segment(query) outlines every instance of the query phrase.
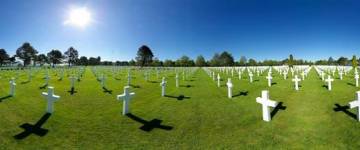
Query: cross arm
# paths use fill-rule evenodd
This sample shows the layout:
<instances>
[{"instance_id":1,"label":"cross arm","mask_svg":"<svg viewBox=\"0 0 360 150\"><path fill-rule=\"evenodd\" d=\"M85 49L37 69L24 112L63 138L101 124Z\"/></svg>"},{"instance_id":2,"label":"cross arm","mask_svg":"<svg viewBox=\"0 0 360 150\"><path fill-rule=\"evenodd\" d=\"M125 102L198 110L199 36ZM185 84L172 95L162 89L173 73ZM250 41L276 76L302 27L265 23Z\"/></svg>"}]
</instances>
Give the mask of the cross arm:
<instances>
[{"instance_id":1,"label":"cross arm","mask_svg":"<svg viewBox=\"0 0 360 150\"><path fill-rule=\"evenodd\" d=\"M356 100L349 103L350 104L350 108L360 107L360 104L358 100Z\"/></svg>"}]
</instances>

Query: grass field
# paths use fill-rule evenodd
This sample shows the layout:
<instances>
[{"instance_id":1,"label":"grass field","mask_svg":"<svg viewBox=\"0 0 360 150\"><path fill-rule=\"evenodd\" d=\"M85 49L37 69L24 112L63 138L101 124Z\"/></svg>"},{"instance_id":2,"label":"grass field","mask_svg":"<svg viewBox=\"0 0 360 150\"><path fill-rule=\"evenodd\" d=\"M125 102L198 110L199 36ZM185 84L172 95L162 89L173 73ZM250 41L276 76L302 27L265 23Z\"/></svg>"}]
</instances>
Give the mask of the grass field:
<instances>
[{"instance_id":1,"label":"grass field","mask_svg":"<svg viewBox=\"0 0 360 150\"><path fill-rule=\"evenodd\" d=\"M48 119L45 114L46 102L41 93L47 89L39 89L44 82L44 70L36 72L31 82L27 82L27 74L23 71L17 80L16 97L7 97L9 90L9 79L17 72L1 71L0 88L0 122L0 149L155 149L309 149L360 149L360 123L355 120L356 109L335 109L336 105L345 106L351 101L355 99L355 92L360 89L354 86L353 74L349 74L340 81L336 75L332 91L328 91L314 69L312 69L306 80L301 82L300 91L294 91L291 76L286 80L276 72L273 73L273 87L267 87L266 72L259 77L254 76L255 82L249 83L248 77L244 74L241 80L236 77L232 78L235 98L227 99L226 74L220 74L224 78L221 89L217 87L216 82L211 79L203 69L198 69L184 81L180 78L180 88L175 88L175 73L171 71L159 75L166 75L168 83L166 91L167 97L161 97L161 88L159 84L162 79L156 79L154 72L150 77L150 81L146 82L140 70L133 71L131 90L136 93L130 104L131 116L121 116L122 102L116 100L116 95L123 93L123 88L127 81L127 70L123 71L114 78L111 73L107 72L106 88L112 92L105 92L88 66L81 81L76 83L75 88L76 93L70 95L70 80L66 77L60 82L52 71L50 85L55 87L55 94L61 96L60 100L55 103L55 111ZM261 105L254 100L260 96L262 90L270 90L270 99L282 102L282 106L273 117L272 122L264 122L262 118ZM40 127L49 131L44 137L32 134L21 140L17 140L13 137L24 131L20 126L25 123L35 124L42 118L46 120Z\"/></svg>"}]
</instances>

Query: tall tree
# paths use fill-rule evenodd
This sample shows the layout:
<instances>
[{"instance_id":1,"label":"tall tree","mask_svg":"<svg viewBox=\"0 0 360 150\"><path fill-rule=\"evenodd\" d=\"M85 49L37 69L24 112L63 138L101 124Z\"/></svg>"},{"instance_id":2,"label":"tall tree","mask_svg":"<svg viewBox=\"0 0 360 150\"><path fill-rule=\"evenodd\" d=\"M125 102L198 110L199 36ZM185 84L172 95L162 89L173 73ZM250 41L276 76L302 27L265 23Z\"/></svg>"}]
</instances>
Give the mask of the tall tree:
<instances>
[{"instance_id":1,"label":"tall tree","mask_svg":"<svg viewBox=\"0 0 360 150\"><path fill-rule=\"evenodd\" d=\"M247 62L247 60L245 56L241 56L240 60L239 61L239 65L241 66L245 66Z\"/></svg>"},{"instance_id":2,"label":"tall tree","mask_svg":"<svg viewBox=\"0 0 360 150\"><path fill-rule=\"evenodd\" d=\"M187 56L183 55L182 57L177 60L177 65L180 66L184 67L187 66L191 66L191 59Z\"/></svg>"},{"instance_id":3,"label":"tall tree","mask_svg":"<svg viewBox=\"0 0 360 150\"><path fill-rule=\"evenodd\" d=\"M347 65L348 59L344 57L340 57L337 61L337 62L339 65L343 65L343 66Z\"/></svg>"},{"instance_id":4,"label":"tall tree","mask_svg":"<svg viewBox=\"0 0 360 150\"><path fill-rule=\"evenodd\" d=\"M5 50L6 49L0 49L0 66L2 66L3 65L5 61L9 59L9 56Z\"/></svg>"},{"instance_id":5,"label":"tall tree","mask_svg":"<svg viewBox=\"0 0 360 150\"><path fill-rule=\"evenodd\" d=\"M81 56L79 60L79 64L85 66L89 65L88 64L88 58L85 56Z\"/></svg>"},{"instance_id":6,"label":"tall tree","mask_svg":"<svg viewBox=\"0 0 360 150\"><path fill-rule=\"evenodd\" d=\"M225 51L221 53L220 56L220 65L223 66L233 66L234 64L234 59L232 55L226 51Z\"/></svg>"},{"instance_id":7,"label":"tall tree","mask_svg":"<svg viewBox=\"0 0 360 150\"><path fill-rule=\"evenodd\" d=\"M52 50L48 53L47 54L49 60L53 65L51 66L55 67L56 64L60 63L63 57L61 52L58 50L54 50L56 49Z\"/></svg>"},{"instance_id":8,"label":"tall tree","mask_svg":"<svg viewBox=\"0 0 360 150\"><path fill-rule=\"evenodd\" d=\"M24 62L24 66L28 65L29 63L30 65L31 59L33 59L35 57L38 52L38 51L31 46L30 43L26 42L22 45L22 46L18 48L16 52L16 56L23 60Z\"/></svg>"},{"instance_id":9,"label":"tall tree","mask_svg":"<svg viewBox=\"0 0 360 150\"><path fill-rule=\"evenodd\" d=\"M98 60L96 58L92 57L90 57L88 61L88 65L97 65L98 64Z\"/></svg>"},{"instance_id":10,"label":"tall tree","mask_svg":"<svg viewBox=\"0 0 360 150\"><path fill-rule=\"evenodd\" d=\"M75 48L71 47L64 53L64 54L66 58L67 60L68 58L68 65L70 66L74 64L75 64L76 60L77 60L79 55L77 50Z\"/></svg>"},{"instance_id":11,"label":"tall tree","mask_svg":"<svg viewBox=\"0 0 360 150\"><path fill-rule=\"evenodd\" d=\"M206 62L204 57L201 55L199 55L196 59L196 63L195 61L196 66L200 67L205 66L206 66Z\"/></svg>"},{"instance_id":12,"label":"tall tree","mask_svg":"<svg viewBox=\"0 0 360 150\"><path fill-rule=\"evenodd\" d=\"M331 57L329 57L328 61L328 65L334 65L335 64L335 60Z\"/></svg>"},{"instance_id":13,"label":"tall tree","mask_svg":"<svg viewBox=\"0 0 360 150\"><path fill-rule=\"evenodd\" d=\"M358 65L357 59L355 55L353 55L352 60L352 64L353 68L356 68Z\"/></svg>"},{"instance_id":14,"label":"tall tree","mask_svg":"<svg viewBox=\"0 0 360 150\"><path fill-rule=\"evenodd\" d=\"M172 67L175 66L175 62L171 60L167 59L164 61L164 66L168 67Z\"/></svg>"},{"instance_id":15,"label":"tall tree","mask_svg":"<svg viewBox=\"0 0 360 150\"><path fill-rule=\"evenodd\" d=\"M210 65L213 66L219 66L220 64L220 55L217 53L216 52L210 61Z\"/></svg>"},{"instance_id":16,"label":"tall tree","mask_svg":"<svg viewBox=\"0 0 360 150\"><path fill-rule=\"evenodd\" d=\"M131 59L129 62L130 67L131 66L135 66L136 64L135 60Z\"/></svg>"},{"instance_id":17,"label":"tall tree","mask_svg":"<svg viewBox=\"0 0 360 150\"><path fill-rule=\"evenodd\" d=\"M257 64L256 60L254 59L249 59L248 64L250 66L256 66Z\"/></svg>"},{"instance_id":18,"label":"tall tree","mask_svg":"<svg viewBox=\"0 0 360 150\"><path fill-rule=\"evenodd\" d=\"M294 59L292 54L290 54L288 62L289 67L291 67L292 68L294 64Z\"/></svg>"},{"instance_id":19,"label":"tall tree","mask_svg":"<svg viewBox=\"0 0 360 150\"><path fill-rule=\"evenodd\" d=\"M142 45L138 50L136 59L139 66L140 65L141 67L145 66L149 66L151 63L154 56L151 50L148 46L144 45Z\"/></svg>"},{"instance_id":20,"label":"tall tree","mask_svg":"<svg viewBox=\"0 0 360 150\"><path fill-rule=\"evenodd\" d=\"M41 66L45 64L47 61L48 63L48 59L46 55L44 54L39 54L36 58L36 60Z\"/></svg>"}]
</instances>

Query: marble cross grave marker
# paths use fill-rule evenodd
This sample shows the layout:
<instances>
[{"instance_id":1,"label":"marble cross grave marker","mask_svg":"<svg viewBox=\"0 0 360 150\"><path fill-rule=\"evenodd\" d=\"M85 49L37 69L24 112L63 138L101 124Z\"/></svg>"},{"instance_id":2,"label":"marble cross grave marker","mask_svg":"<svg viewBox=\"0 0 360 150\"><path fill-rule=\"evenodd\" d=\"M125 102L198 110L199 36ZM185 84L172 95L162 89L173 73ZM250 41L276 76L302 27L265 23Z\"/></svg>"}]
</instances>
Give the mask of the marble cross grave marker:
<instances>
[{"instance_id":1,"label":"marble cross grave marker","mask_svg":"<svg viewBox=\"0 0 360 150\"><path fill-rule=\"evenodd\" d=\"M43 92L42 94L46 99L48 102L46 112L49 113L53 113L53 106L54 102L58 100L60 97L61 96L54 95L54 88L52 87L48 87L48 92Z\"/></svg>"},{"instance_id":2,"label":"marble cross grave marker","mask_svg":"<svg viewBox=\"0 0 360 150\"><path fill-rule=\"evenodd\" d=\"M271 116L270 107L277 107L275 106L279 103L275 101L269 99L269 92L267 90L263 90L262 93L262 97L258 97L256 98L256 102L262 104L262 110L263 116L263 120L269 122L271 120Z\"/></svg>"},{"instance_id":3,"label":"marble cross grave marker","mask_svg":"<svg viewBox=\"0 0 360 150\"><path fill-rule=\"evenodd\" d=\"M294 82L295 82L295 90L299 90L299 83L301 80L301 78L300 80L296 74L294 79L291 80Z\"/></svg>"},{"instance_id":4,"label":"marble cross grave marker","mask_svg":"<svg viewBox=\"0 0 360 150\"><path fill-rule=\"evenodd\" d=\"M331 78L329 74L327 79L324 80L326 81L328 86L328 90L331 91L332 87L333 86L331 86L333 81L335 80Z\"/></svg>"},{"instance_id":5,"label":"marble cross grave marker","mask_svg":"<svg viewBox=\"0 0 360 150\"><path fill-rule=\"evenodd\" d=\"M10 96L14 96L15 94L15 87L16 85L15 80L13 77L10 81Z\"/></svg>"},{"instance_id":6,"label":"marble cross grave marker","mask_svg":"<svg viewBox=\"0 0 360 150\"><path fill-rule=\"evenodd\" d=\"M162 88L161 92L161 96L165 97L163 96L165 96L165 92L166 84L165 77L163 77L162 79L162 83L161 81L160 85Z\"/></svg>"},{"instance_id":7,"label":"marble cross grave marker","mask_svg":"<svg viewBox=\"0 0 360 150\"><path fill-rule=\"evenodd\" d=\"M231 81L231 78L228 78L228 81L226 85L227 85L228 89L228 98L232 98L232 91L233 85Z\"/></svg>"},{"instance_id":8,"label":"marble cross grave marker","mask_svg":"<svg viewBox=\"0 0 360 150\"><path fill-rule=\"evenodd\" d=\"M357 107L357 111L358 115L357 113L358 121L360 121L360 91L357 91L356 94L356 100L353 101L349 103L350 105L350 107L351 109Z\"/></svg>"},{"instance_id":9,"label":"marble cross grave marker","mask_svg":"<svg viewBox=\"0 0 360 150\"><path fill-rule=\"evenodd\" d=\"M135 95L135 93L133 92L130 93L130 86L125 86L124 89L124 93L120 95L117 95L117 100L122 100L123 102L123 108L122 115L126 115L126 114L130 113L129 104L130 100L133 95Z\"/></svg>"}]
</instances>

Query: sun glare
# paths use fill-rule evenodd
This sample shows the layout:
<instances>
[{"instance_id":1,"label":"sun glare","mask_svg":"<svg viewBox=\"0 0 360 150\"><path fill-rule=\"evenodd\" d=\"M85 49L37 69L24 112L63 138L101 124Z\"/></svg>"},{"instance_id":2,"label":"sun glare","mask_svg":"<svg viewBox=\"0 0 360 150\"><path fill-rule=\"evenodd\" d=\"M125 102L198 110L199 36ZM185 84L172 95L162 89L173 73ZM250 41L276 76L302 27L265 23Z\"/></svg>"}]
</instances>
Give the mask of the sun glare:
<instances>
[{"instance_id":1,"label":"sun glare","mask_svg":"<svg viewBox=\"0 0 360 150\"><path fill-rule=\"evenodd\" d=\"M74 26L83 28L87 26L91 21L91 14L87 8L85 7L81 7L83 8L75 8L71 10L70 10L68 18L64 23L66 25L72 25Z\"/></svg>"}]
</instances>

